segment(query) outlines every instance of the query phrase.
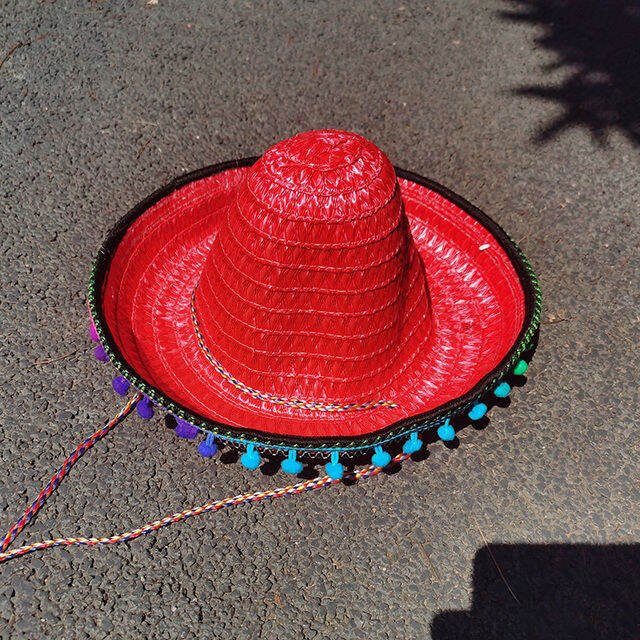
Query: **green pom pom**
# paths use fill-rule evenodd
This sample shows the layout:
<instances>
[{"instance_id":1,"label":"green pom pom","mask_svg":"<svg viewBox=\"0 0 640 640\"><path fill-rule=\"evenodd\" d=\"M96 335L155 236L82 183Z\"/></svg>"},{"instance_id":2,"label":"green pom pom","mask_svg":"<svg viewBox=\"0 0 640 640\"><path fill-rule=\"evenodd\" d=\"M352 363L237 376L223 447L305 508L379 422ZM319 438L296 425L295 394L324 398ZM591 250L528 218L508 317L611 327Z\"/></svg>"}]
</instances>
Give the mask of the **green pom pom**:
<instances>
[{"instance_id":1,"label":"green pom pom","mask_svg":"<svg viewBox=\"0 0 640 640\"><path fill-rule=\"evenodd\" d=\"M527 371L528 367L528 363L524 360L520 360L516 366L514 370L514 374L517 375L522 375Z\"/></svg>"}]
</instances>

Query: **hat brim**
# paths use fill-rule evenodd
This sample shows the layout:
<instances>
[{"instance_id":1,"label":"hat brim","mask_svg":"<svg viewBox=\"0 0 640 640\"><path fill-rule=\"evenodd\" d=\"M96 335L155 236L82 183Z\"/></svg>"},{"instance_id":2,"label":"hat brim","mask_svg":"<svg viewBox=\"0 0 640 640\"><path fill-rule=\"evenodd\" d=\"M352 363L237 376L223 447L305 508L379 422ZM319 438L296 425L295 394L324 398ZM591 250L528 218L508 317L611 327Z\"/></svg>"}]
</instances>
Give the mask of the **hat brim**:
<instances>
[{"instance_id":1,"label":"hat brim","mask_svg":"<svg viewBox=\"0 0 640 640\"><path fill-rule=\"evenodd\" d=\"M279 405L250 396L218 374L199 345L191 317L191 296L221 219L244 172L258 158L249 158L207 167L177 179L133 208L112 230L96 258L89 288L89 308L103 347L118 371L160 406L204 430L236 443L311 451L364 449L440 423L444 418L464 412L491 390L512 370L530 344L540 321L540 291L533 271L523 254L497 223L468 202L437 183L400 169L396 169L413 238L424 262L432 307L434 333L428 350L419 350L387 392L397 406L341 412L322 412Z\"/></svg>"}]
</instances>

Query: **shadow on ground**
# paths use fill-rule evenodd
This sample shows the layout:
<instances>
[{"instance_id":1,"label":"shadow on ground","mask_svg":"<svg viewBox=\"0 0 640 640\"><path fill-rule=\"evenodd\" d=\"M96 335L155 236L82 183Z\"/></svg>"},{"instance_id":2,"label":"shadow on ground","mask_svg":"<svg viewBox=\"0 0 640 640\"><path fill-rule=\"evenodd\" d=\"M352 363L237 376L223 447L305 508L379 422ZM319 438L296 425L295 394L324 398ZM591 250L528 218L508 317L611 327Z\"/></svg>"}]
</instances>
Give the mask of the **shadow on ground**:
<instances>
[{"instance_id":1,"label":"shadow on ground","mask_svg":"<svg viewBox=\"0 0 640 640\"><path fill-rule=\"evenodd\" d=\"M562 639L567 640L594 640L598 639L635 640L640 637L640 545L508 545L496 544L481 548L475 555L473 574L473 602L470 611L443 611L434 617L431 630L433 640L481 639L488 640L513 640L523 638L534 640Z\"/></svg>"},{"instance_id":2,"label":"shadow on ground","mask_svg":"<svg viewBox=\"0 0 640 640\"><path fill-rule=\"evenodd\" d=\"M523 86L517 89L516 94L555 102L563 107L563 112L555 119L542 125L535 138L538 143L546 142L570 126L582 126L587 128L598 142L605 143L610 130L619 130L635 143L640 145L640 0L507 0L514 8L499 14L506 20L527 23L541 27L545 33L535 41L537 45L557 55L556 62L542 69L547 73L563 68L568 71L563 81L557 84Z\"/></svg>"}]
</instances>

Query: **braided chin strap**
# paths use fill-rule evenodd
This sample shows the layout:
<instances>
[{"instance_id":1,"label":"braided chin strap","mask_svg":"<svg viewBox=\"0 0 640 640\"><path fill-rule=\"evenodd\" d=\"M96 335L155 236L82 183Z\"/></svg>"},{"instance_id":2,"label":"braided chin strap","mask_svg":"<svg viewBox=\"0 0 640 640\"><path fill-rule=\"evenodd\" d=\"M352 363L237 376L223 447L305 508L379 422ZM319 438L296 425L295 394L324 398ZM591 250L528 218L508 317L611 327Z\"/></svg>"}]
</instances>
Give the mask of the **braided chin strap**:
<instances>
[{"instance_id":1,"label":"braided chin strap","mask_svg":"<svg viewBox=\"0 0 640 640\"><path fill-rule=\"evenodd\" d=\"M102 438L128 415L143 396L139 392L126 404L116 416L79 446L65 461L36 499L23 515L11 528L1 541L0 563L15 557L34 551L59 546L81 545L92 546L128 541L168 525L193 516L238 504L300 493L310 490L338 483L343 480L334 480L327 475L288 486L267 491L240 495L215 501L177 513L172 514L143 526L118 535L96 538L61 538L45 540L6 551L13 541L57 487L74 463L92 446ZM378 474L382 468L374 465L370 465L360 470L345 474L345 478L356 479L365 479ZM396 464L408 458L410 454L400 453L393 458L390 464Z\"/></svg>"}]
</instances>

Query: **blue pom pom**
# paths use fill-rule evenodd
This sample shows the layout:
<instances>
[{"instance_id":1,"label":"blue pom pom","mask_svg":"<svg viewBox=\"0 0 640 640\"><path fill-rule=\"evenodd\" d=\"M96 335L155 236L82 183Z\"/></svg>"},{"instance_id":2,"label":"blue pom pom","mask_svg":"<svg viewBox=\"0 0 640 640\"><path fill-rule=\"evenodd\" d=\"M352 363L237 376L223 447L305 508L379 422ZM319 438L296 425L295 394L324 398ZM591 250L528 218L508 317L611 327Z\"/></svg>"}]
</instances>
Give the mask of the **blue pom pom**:
<instances>
[{"instance_id":1,"label":"blue pom pom","mask_svg":"<svg viewBox=\"0 0 640 640\"><path fill-rule=\"evenodd\" d=\"M335 480L339 480L343 478L344 473L344 469L343 465L339 461L339 452L335 451L331 453L331 461L325 465L325 470L327 474L331 479Z\"/></svg>"},{"instance_id":2,"label":"blue pom pom","mask_svg":"<svg viewBox=\"0 0 640 640\"><path fill-rule=\"evenodd\" d=\"M140 416L144 419L150 419L153 417L154 413L152 408L148 397L144 396L137 404L137 411Z\"/></svg>"},{"instance_id":3,"label":"blue pom pom","mask_svg":"<svg viewBox=\"0 0 640 640\"><path fill-rule=\"evenodd\" d=\"M113 379L112 385L114 390L121 396L125 396L130 386L130 384L128 380L122 376L119 376Z\"/></svg>"},{"instance_id":4,"label":"blue pom pom","mask_svg":"<svg viewBox=\"0 0 640 640\"><path fill-rule=\"evenodd\" d=\"M214 441L214 435L211 433L207 433L207 436L205 440L199 444L198 450L201 455L206 458L214 456L217 452L218 448Z\"/></svg>"},{"instance_id":5,"label":"blue pom pom","mask_svg":"<svg viewBox=\"0 0 640 640\"><path fill-rule=\"evenodd\" d=\"M448 418L445 423L438 428L437 433L439 438L444 441L450 441L454 439L456 434L454 428L450 424Z\"/></svg>"},{"instance_id":6,"label":"blue pom pom","mask_svg":"<svg viewBox=\"0 0 640 640\"><path fill-rule=\"evenodd\" d=\"M469 418L474 421L479 420L484 417L487 412L488 408L486 404L482 403L478 403L472 407L472 409L468 413Z\"/></svg>"},{"instance_id":7,"label":"blue pom pom","mask_svg":"<svg viewBox=\"0 0 640 640\"><path fill-rule=\"evenodd\" d=\"M494 391L495 396L501 398L506 398L509 394L511 389L510 385L506 382L501 382Z\"/></svg>"},{"instance_id":8,"label":"blue pom pom","mask_svg":"<svg viewBox=\"0 0 640 640\"><path fill-rule=\"evenodd\" d=\"M242 465L246 468L252 470L257 469L260 464L261 460L259 453L255 450L253 444L248 444L246 453L242 455L241 460Z\"/></svg>"},{"instance_id":9,"label":"blue pom pom","mask_svg":"<svg viewBox=\"0 0 640 640\"><path fill-rule=\"evenodd\" d=\"M391 457L389 453L382 450L382 446L376 446L374 450L375 452L371 459L372 464L376 467L384 467L388 465L391 461Z\"/></svg>"},{"instance_id":10,"label":"blue pom pom","mask_svg":"<svg viewBox=\"0 0 640 640\"><path fill-rule=\"evenodd\" d=\"M180 437L186 439L193 439L197 437L199 432L198 428L182 419L177 418L177 425L175 428L175 433Z\"/></svg>"},{"instance_id":11,"label":"blue pom pom","mask_svg":"<svg viewBox=\"0 0 640 640\"><path fill-rule=\"evenodd\" d=\"M286 473L293 474L297 474L301 472L303 468L303 465L300 461L296 460L296 451L292 449L293 450L289 450L288 456L289 457L282 461L281 466L282 470Z\"/></svg>"},{"instance_id":12,"label":"blue pom pom","mask_svg":"<svg viewBox=\"0 0 640 640\"><path fill-rule=\"evenodd\" d=\"M405 442L403 446L403 453L410 455L420 450L423 444L421 440L417 436L417 432L412 432L410 439Z\"/></svg>"}]
</instances>

